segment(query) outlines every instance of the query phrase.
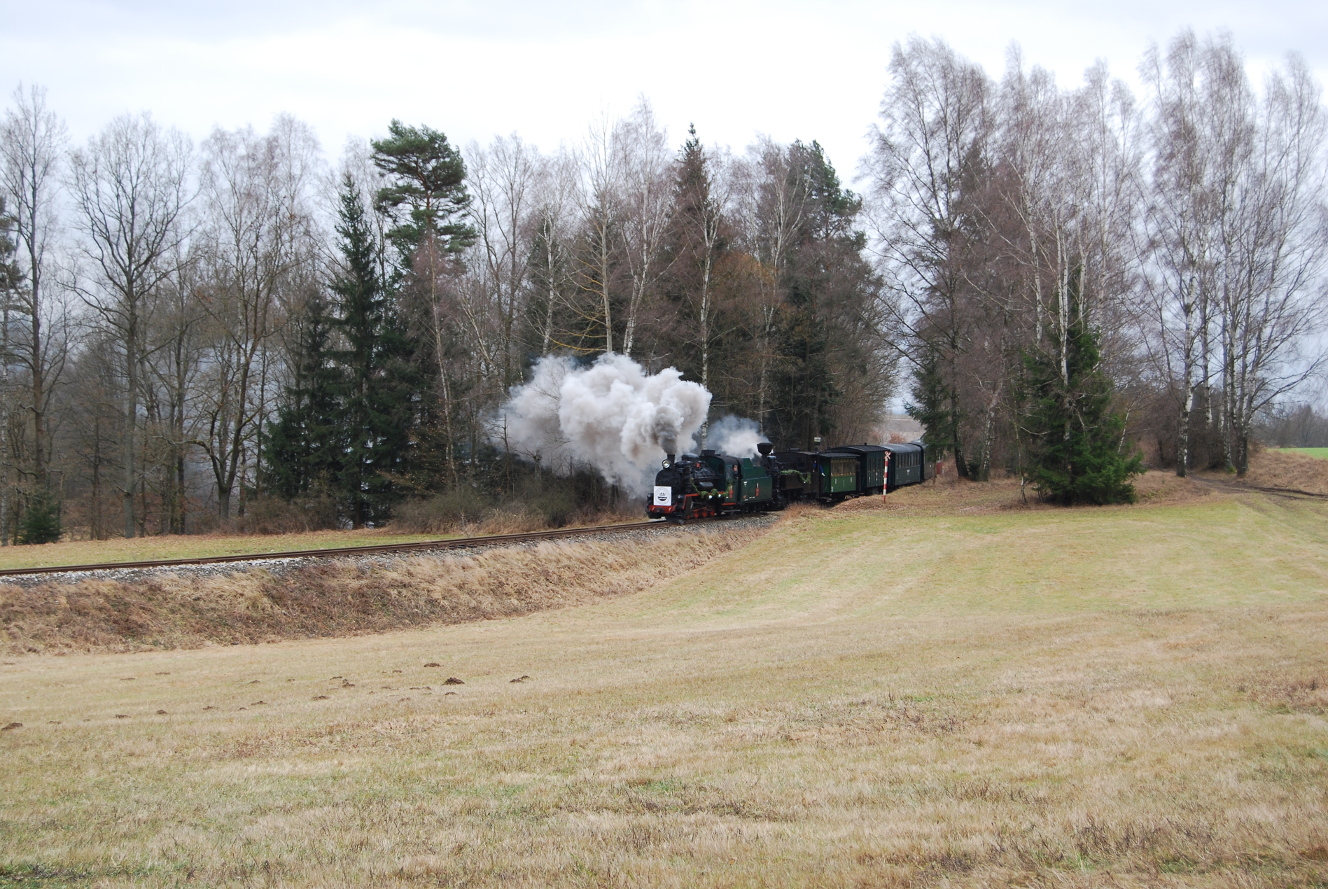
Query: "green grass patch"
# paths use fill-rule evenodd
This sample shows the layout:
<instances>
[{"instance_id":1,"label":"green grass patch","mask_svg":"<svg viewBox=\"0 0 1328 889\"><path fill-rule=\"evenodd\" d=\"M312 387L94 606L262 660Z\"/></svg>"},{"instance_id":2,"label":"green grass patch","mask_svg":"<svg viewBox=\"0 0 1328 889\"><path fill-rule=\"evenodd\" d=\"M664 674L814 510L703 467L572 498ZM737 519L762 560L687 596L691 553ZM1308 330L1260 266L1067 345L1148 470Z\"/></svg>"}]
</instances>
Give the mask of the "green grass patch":
<instances>
[{"instance_id":1,"label":"green grass patch","mask_svg":"<svg viewBox=\"0 0 1328 889\"><path fill-rule=\"evenodd\" d=\"M1328 459L1328 448L1286 448L1274 449L1281 453L1285 453L1300 454L1321 459Z\"/></svg>"}]
</instances>

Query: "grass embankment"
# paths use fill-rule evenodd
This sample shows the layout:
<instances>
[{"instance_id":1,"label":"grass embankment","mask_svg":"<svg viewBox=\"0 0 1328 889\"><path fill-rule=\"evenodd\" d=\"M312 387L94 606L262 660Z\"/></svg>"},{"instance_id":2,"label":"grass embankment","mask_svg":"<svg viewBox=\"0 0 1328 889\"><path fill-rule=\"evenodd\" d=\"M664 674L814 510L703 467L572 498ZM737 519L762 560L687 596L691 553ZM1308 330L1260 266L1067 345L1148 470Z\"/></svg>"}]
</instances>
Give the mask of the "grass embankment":
<instances>
[{"instance_id":1,"label":"grass embankment","mask_svg":"<svg viewBox=\"0 0 1328 889\"><path fill-rule=\"evenodd\" d=\"M1295 490L1328 495L1328 461L1306 452L1314 449L1302 449L1301 451L1281 450L1269 450L1255 456L1244 479L1247 483L1260 486ZM1327 456L1328 449L1322 449Z\"/></svg>"},{"instance_id":2,"label":"grass embankment","mask_svg":"<svg viewBox=\"0 0 1328 889\"><path fill-rule=\"evenodd\" d=\"M491 619L633 593L703 564L751 540L759 531L711 528L714 532L698 535L665 531L638 539L554 541L531 547L512 547L473 552L407 554L314 561L293 567L224 566L149 573L128 580L83 575L22 585L0 581L0 653L17 654L100 650L121 651L280 641L284 639L351 635L432 624Z\"/></svg>"},{"instance_id":3,"label":"grass embankment","mask_svg":"<svg viewBox=\"0 0 1328 889\"><path fill-rule=\"evenodd\" d=\"M899 492L885 504L796 514L740 551L637 594L511 619L344 639L140 654L10 658L0 669L0 719L24 723L0 735L0 882L35 885L738 886L1038 885L1077 886L1324 886L1328 869L1328 506L1253 496L1204 495L1163 478L1144 485L1156 505L1092 510L1005 509L1016 489L960 486Z\"/></svg>"}]
</instances>

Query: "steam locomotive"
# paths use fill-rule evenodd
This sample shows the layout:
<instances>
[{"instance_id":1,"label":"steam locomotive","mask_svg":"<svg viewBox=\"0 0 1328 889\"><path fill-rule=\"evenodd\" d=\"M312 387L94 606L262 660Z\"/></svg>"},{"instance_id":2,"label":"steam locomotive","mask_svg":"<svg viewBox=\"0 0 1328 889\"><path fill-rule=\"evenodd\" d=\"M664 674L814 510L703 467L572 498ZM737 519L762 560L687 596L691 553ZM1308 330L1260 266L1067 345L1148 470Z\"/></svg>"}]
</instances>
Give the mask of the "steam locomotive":
<instances>
[{"instance_id":1,"label":"steam locomotive","mask_svg":"<svg viewBox=\"0 0 1328 889\"><path fill-rule=\"evenodd\" d=\"M775 453L769 441L758 444L759 457L737 457L703 449L700 454L667 455L656 477L646 515L679 523L688 519L783 508L795 501L838 502L850 497L884 493L933 478L936 470L924 441L903 444L841 446L827 451L786 451Z\"/></svg>"}]
</instances>

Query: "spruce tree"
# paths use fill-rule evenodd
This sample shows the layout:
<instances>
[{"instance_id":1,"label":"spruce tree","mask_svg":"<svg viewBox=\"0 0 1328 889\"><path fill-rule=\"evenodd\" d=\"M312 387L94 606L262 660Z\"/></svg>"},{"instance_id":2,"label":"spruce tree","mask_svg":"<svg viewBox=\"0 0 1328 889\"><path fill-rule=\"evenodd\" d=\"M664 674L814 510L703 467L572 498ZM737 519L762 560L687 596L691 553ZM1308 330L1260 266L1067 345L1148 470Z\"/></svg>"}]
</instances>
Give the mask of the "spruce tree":
<instances>
[{"instance_id":1,"label":"spruce tree","mask_svg":"<svg viewBox=\"0 0 1328 889\"><path fill-rule=\"evenodd\" d=\"M732 394L712 384L716 355L721 343L722 322L717 281L732 236L720 203L712 193L713 183L710 158L692 126L677 160L673 202L663 246L661 289L671 326L664 318L657 322L664 331L664 343L675 350L669 357L687 378L699 381L715 394L714 409L732 402Z\"/></svg>"},{"instance_id":2,"label":"spruce tree","mask_svg":"<svg viewBox=\"0 0 1328 889\"><path fill-rule=\"evenodd\" d=\"M930 455L937 459L953 453L960 477L970 477L973 469L965 465L960 430L963 417L958 402L958 393L942 367L941 350L924 338L920 343L920 356L915 367L911 392L912 400L905 405L906 412L922 426Z\"/></svg>"},{"instance_id":3,"label":"spruce tree","mask_svg":"<svg viewBox=\"0 0 1328 889\"><path fill-rule=\"evenodd\" d=\"M355 528L386 520L397 497L413 430L413 403L418 384L402 328L379 272L381 265L380 248L355 182L348 175L343 181L338 227L343 266L331 285L339 303L338 329L342 346L331 355L344 370L339 386L346 446L338 485L346 514Z\"/></svg>"},{"instance_id":4,"label":"spruce tree","mask_svg":"<svg viewBox=\"0 0 1328 889\"><path fill-rule=\"evenodd\" d=\"M342 471L347 444L341 399L345 370L334 363L331 339L335 322L326 298L316 293L305 306L298 319L292 383L285 390L276 421L269 433L264 462L266 487L288 500L307 495L334 494Z\"/></svg>"},{"instance_id":5,"label":"spruce tree","mask_svg":"<svg viewBox=\"0 0 1328 889\"><path fill-rule=\"evenodd\" d=\"M1140 456L1123 451L1124 419L1112 410L1114 387L1101 368L1098 338L1085 317L1079 292L1079 274L1071 277L1068 325L1063 335L1053 334L1048 351L1025 358L1024 396L1029 410L1023 428L1030 435L1031 480L1043 499L1063 505L1133 502L1134 490L1128 479L1144 471Z\"/></svg>"},{"instance_id":6,"label":"spruce tree","mask_svg":"<svg viewBox=\"0 0 1328 889\"><path fill-rule=\"evenodd\" d=\"M30 498L21 520L17 537L17 542L24 545L54 543L59 541L63 533L59 507L53 498L41 492Z\"/></svg>"}]
</instances>

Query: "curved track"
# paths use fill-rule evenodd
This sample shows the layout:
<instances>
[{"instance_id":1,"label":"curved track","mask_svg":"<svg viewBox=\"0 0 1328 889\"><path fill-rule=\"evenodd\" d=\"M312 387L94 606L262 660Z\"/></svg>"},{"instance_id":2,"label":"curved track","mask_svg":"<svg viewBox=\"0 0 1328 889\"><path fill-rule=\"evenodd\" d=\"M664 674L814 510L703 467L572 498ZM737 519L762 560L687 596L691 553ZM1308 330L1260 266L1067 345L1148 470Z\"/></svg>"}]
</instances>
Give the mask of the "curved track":
<instances>
[{"instance_id":1,"label":"curved track","mask_svg":"<svg viewBox=\"0 0 1328 889\"><path fill-rule=\"evenodd\" d=\"M331 558L360 555L460 549L521 543L601 533L642 530L666 525L661 520L631 523L468 538L456 538L396 544L373 545L326 549L255 553L179 559L0 569L0 578L46 574L159 568L227 563L309 558Z\"/></svg>"}]
</instances>

